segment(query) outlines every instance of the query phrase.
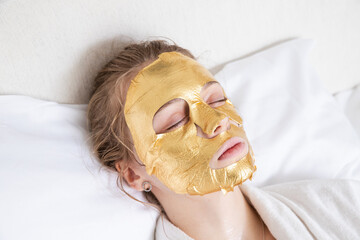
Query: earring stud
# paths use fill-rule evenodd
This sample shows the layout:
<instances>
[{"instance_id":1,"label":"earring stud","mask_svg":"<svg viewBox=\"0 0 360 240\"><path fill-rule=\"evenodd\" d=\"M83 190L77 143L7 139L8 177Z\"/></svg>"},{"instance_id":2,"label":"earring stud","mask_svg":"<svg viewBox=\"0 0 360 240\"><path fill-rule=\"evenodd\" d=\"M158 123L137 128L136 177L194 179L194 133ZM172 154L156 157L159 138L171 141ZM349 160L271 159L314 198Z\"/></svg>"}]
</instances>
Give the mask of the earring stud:
<instances>
[{"instance_id":1,"label":"earring stud","mask_svg":"<svg viewBox=\"0 0 360 240\"><path fill-rule=\"evenodd\" d=\"M150 192L152 190L152 186L150 182L146 181L145 180L142 184L143 190L146 192ZM147 184L147 188L146 186Z\"/></svg>"}]
</instances>

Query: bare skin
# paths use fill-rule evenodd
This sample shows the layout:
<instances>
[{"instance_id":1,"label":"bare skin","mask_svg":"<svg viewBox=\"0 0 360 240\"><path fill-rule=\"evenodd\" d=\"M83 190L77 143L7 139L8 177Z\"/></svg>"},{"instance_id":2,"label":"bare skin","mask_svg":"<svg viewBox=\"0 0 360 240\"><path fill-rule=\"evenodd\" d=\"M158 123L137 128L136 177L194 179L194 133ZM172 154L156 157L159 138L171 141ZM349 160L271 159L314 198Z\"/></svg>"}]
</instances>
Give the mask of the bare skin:
<instances>
[{"instance_id":1,"label":"bare skin","mask_svg":"<svg viewBox=\"0 0 360 240\"><path fill-rule=\"evenodd\" d=\"M188 235L193 238L201 240L224 239L274 239L270 232L259 216L256 211L247 201L239 188L234 188L234 192L230 192L225 195L220 191L201 196L184 194L177 194L169 189L153 175L149 176L145 171L145 167L140 165L134 161L119 161L116 165L118 172L122 171L123 175L129 186L139 191L143 191L142 182L147 181L152 184L152 191L163 207L170 221ZM153 120L153 126L156 133L162 133L174 130L187 122L187 117L188 111L186 102L181 100L171 102L158 111ZM204 101L214 108L224 104L224 95L221 87L217 82L213 82L204 86L200 94ZM210 135L204 133L201 128L197 126L197 135L204 138L212 138L229 129L233 123L227 118L223 118L216 130Z\"/></svg>"}]
</instances>

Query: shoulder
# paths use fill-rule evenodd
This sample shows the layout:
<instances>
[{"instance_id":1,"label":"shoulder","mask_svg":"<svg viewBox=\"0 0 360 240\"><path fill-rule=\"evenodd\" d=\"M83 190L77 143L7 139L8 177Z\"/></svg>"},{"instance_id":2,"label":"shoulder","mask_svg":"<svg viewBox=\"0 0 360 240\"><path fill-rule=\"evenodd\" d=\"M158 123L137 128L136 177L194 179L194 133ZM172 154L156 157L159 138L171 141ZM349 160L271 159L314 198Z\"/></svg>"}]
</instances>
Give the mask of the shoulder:
<instances>
[{"instance_id":1,"label":"shoulder","mask_svg":"<svg viewBox=\"0 0 360 240\"><path fill-rule=\"evenodd\" d=\"M300 193L306 192L309 196L312 192L319 196L330 195L334 195L338 196L344 193L351 193L355 194L359 193L360 188L360 181L347 179L329 179L325 180L321 179L322 180L306 180L290 182L267 186L260 188L264 191L282 194L285 196L296 196Z\"/></svg>"},{"instance_id":2,"label":"shoulder","mask_svg":"<svg viewBox=\"0 0 360 240\"><path fill-rule=\"evenodd\" d=\"M338 179L333 179L329 180L307 180L284 183L258 188L248 184L240 187L244 195L259 213L276 238L290 238L293 233L290 229L297 229L298 232L302 232L305 239L315 237L315 238L324 239L334 236L347 236L344 238L351 239L359 233L359 227L360 222L354 220L360 218L360 182L356 180Z\"/></svg>"},{"instance_id":3,"label":"shoulder","mask_svg":"<svg viewBox=\"0 0 360 240\"><path fill-rule=\"evenodd\" d=\"M319 204L325 204L328 202L332 202L336 201L346 203L353 203L359 206L360 202L360 181L345 179L330 179L328 180L304 180L300 181L283 183L259 188L250 185L242 186L240 188L245 196L250 198L254 197L267 196L273 198L292 201L302 205L309 201L313 203L319 202Z\"/></svg>"}]
</instances>

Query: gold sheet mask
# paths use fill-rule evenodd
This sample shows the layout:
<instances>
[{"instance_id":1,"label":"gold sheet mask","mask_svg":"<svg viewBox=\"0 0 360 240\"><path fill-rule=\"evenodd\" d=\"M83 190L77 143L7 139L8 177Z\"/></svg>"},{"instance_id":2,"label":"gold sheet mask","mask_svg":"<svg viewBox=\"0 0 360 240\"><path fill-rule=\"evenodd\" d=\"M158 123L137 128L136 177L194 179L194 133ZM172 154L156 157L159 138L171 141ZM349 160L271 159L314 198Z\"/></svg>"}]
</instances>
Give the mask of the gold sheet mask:
<instances>
[{"instance_id":1,"label":"gold sheet mask","mask_svg":"<svg viewBox=\"0 0 360 240\"><path fill-rule=\"evenodd\" d=\"M231 137L238 136L248 141L242 126L242 120L229 100L221 106L214 108L210 107L200 96L201 89L208 81L215 81L210 72L194 60L177 52L168 52L159 54L159 58L141 70L131 82L127 94L124 112L126 121L132 135L135 148L140 159L145 165L148 175L153 174L170 189L180 194L202 195L221 190L225 193L233 190L233 187L251 177L256 168L254 164L253 152L250 145L248 145L248 154L238 161L224 168L218 169L212 169L209 165L210 160L220 147ZM180 98L186 101L189 107L189 119L186 124L170 132L156 134L153 128L153 118L159 108L169 101L176 98ZM240 125L231 124L230 130L222 132L214 138L208 139L197 136L196 124L200 127L204 133L211 135L225 116Z\"/></svg>"}]
</instances>

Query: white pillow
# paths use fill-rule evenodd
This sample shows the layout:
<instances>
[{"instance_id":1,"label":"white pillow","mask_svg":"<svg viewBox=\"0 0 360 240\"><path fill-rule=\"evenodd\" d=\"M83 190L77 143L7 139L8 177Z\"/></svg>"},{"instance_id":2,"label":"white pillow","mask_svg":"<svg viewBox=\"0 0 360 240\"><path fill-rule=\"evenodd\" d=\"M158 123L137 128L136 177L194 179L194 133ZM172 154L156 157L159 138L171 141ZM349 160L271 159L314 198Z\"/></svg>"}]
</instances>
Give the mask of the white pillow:
<instances>
[{"instance_id":1,"label":"white pillow","mask_svg":"<svg viewBox=\"0 0 360 240\"><path fill-rule=\"evenodd\" d=\"M0 152L1 156L0 175L0 239L40 239L152 239L157 215L156 211L129 199L116 188L116 173L98 172L99 164L93 159L87 146L86 117L86 105L68 105L34 99L28 96L0 96ZM349 123L330 95L321 86L306 58L312 43L306 40L293 40L228 65L215 76L223 85L229 97L237 107L244 120L245 128L254 150L258 169L251 183L261 185L308 178L359 177L359 141ZM141 194L126 188L131 194L144 201Z\"/></svg>"},{"instance_id":2,"label":"white pillow","mask_svg":"<svg viewBox=\"0 0 360 240\"><path fill-rule=\"evenodd\" d=\"M360 83L352 88L342 91L339 92L334 95L335 98L341 107L345 114L349 119L357 133L360 138Z\"/></svg>"},{"instance_id":3,"label":"white pillow","mask_svg":"<svg viewBox=\"0 0 360 240\"><path fill-rule=\"evenodd\" d=\"M86 145L87 138L85 113L87 105L67 105L44 101L22 96L0 96L0 152L1 156L0 175L0 239L89 239L151 239L157 213L124 196L119 190L115 191L116 179L114 175L108 175L104 172L99 172L99 165L91 158L89 150ZM107 188L108 183L113 185L108 188L115 190L110 192Z\"/></svg>"},{"instance_id":4,"label":"white pillow","mask_svg":"<svg viewBox=\"0 0 360 240\"><path fill-rule=\"evenodd\" d=\"M257 185L272 184L280 182L310 178L332 178L336 177L360 179L360 155L359 140L351 124L331 94L325 90L308 60L308 55L314 44L312 40L296 39L277 46L247 58L228 64L216 76L220 81L244 120L244 126L253 148L258 169L253 182Z\"/></svg>"}]
</instances>

